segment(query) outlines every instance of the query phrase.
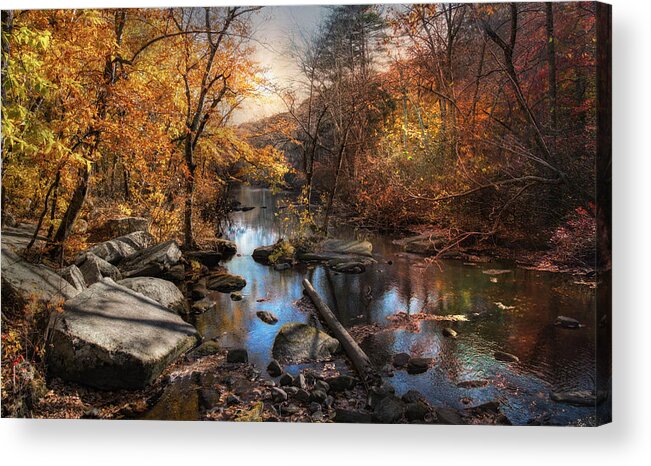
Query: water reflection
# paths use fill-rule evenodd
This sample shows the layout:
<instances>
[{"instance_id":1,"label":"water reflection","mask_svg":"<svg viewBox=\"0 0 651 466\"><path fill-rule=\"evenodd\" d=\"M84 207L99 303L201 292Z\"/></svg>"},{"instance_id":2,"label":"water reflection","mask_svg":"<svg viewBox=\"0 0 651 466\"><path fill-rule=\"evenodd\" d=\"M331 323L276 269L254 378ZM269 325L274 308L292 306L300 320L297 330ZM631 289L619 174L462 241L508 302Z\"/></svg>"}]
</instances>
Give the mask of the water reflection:
<instances>
[{"instance_id":1,"label":"water reflection","mask_svg":"<svg viewBox=\"0 0 651 466\"><path fill-rule=\"evenodd\" d=\"M227 294L214 294L218 310L197 317L195 324L204 337L220 337L226 346L246 346L253 363L263 370L270 358L273 340L280 325L293 321L307 321L307 316L294 304L302 295L301 279L308 277L346 327L369 322L387 327L387 317L400 311L411 314L423 312L441 315L488 313L484 318L450 324L422 320L415 331L388 329L366 340L362 345L376 364L385 364L397 351L436 358L436 366L425 374L411 375L399 370L391 380L400 394L414 387L435 403L463 408L462 398L469 398L472 405L496 399L503 400L505 413L515 424L522 424L542 413L551 413L557 422L567 424L591 416L591 409L557 404L549 401L549 389L594 389L596 368L595 357L595 291L583 286L575 285L565 276L513 268L507 264L491 264L487 266L469 266L457 261L446 261L437 265L428 265L421 257L401 253L388 236L370 235L379 262L360 275L337 274L322 267L300 266L280 272L254 262L250 255L257 246L272 244L287 233L287 224L277 214L287 194L274 194L265 189L244 187L235 189L234 196L242 205L256 207L251 211L233 213L227 236L238 244L239 254L226 264L228 270L247 278L242 301L232 302ZM552 324L558 314L573 317L586 324L586 328L576 330L556 329ZM512 353L520 357L520 363L508 364L497 361L492 357L495 349ZM259 310L268 310L278 317L279 325L266 325L254 315ZM457 388L459 381L487 379L490 384L481 388ZM452 326L460 335L455 341L441 335L443 326ZM482 273L487 268L511 268L511 273L495 276Z\"/></svg>"}]
</instances>

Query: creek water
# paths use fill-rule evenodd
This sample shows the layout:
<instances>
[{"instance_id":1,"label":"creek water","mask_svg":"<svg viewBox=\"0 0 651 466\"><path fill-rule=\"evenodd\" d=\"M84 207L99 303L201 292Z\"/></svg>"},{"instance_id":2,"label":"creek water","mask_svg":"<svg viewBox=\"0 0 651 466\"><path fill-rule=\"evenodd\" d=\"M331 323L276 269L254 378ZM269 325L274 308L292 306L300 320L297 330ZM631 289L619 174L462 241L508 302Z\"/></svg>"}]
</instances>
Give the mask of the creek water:
<instances>
[{"instance_id":1,"label":"creek water","mask_svg":"<svg viewBox=\"0 0 651 466\"><path fill-rule=\"evenodd\" d=\"M424 374L412 375L397 369L389 380L398 395L415 388L437 406L444 405L461 409L494 400L501 401L502 410L513 424L523 424L544 415L554 424L594 425L594 409L558 403L550 400L550 391L594 390L598 367L596 360L596 291L589 287L575 283L573 276L521 269L509 263L467 264L452 259L429 264L420 256L405 253L385 234L342 231L339 237L362 236L372 242L376 263L361 274L337 274L321 266L300 265L283 272L254 262L250 254L256 247L271 244L288 235L292 223L285 220L283 206L292 195L285 193L274 194L269 189L237 186L231 195L244 206L255 207L248 212L233 212L226 236L237 243L238 255L223 264L230 272L241 275L248 281L241 301L232 301L228 294L215 293L212 297L219 302L215 310L192 318L192 322L205 338L217 338L224 347L246 347L250 359L264 377L276 333L282 324L295 321L306 322L310 317L295 304L302 296L302 280L307 277L346 327L372 323L387 328L392 322L386 318L401 311L411 314L422 312L440 315L466 315L484 313L482 317L453 323L424 320L407 329L386 328L365 339L361 346L378 367L391 362L392 355L402 352L436 359L435 365ZM586 325L575 330L555 327L552 322L560 315L573 317ZM279 318L278 325L268 325L255 316L259 310L271 311ZM516 354L521 361L515 363L500 362L493 357L496 350ZM459 382L485 380L489 383L479 388L459 388ZM449 326L459 332L456 340L444 337L441 330ZM508 273L493 275L483 273L489 269L507 269ZM302 366L290 366L285 369L292 374L298 372ZM349 370L340 359L335 363L342 372Z\"/></svg>"}]
</instances>

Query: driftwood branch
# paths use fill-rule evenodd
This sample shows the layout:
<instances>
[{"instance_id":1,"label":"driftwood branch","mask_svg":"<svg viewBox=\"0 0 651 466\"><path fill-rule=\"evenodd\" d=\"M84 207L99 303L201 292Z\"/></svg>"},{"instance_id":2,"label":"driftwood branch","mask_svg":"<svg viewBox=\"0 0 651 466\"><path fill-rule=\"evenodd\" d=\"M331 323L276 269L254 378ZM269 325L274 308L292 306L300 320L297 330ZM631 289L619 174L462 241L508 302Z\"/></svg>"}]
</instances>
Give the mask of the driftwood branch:
<instances>
[{"instance_id":1,"label":"driftwood branch","mask_svg":"<svg viewBox=\"0 0 651 466\"><path fill-rule=\"evenodd\" d=\"M347 355L350 359L363 380L365 380L371 369L371 363L368 357L358 345L339 321L327 305L318 294L308 279L303 279L303 287L315 306L320 315L325 321L328 327L341 344Z\"/></svg>"}]
</instances>

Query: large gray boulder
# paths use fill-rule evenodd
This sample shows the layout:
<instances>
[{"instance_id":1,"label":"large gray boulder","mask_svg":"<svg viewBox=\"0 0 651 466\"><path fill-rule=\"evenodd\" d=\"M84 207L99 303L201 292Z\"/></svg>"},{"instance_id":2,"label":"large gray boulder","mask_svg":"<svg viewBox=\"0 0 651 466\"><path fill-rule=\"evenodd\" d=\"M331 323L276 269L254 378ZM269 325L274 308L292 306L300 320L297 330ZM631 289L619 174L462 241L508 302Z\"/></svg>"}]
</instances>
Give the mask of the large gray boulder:
<instances>
[{"instance_id":1,"label":"large gray boulder","mask_svg":"<svg viewBox=\"0 0 651 466\"><path fill-rule=\"evenodd\" d=\"M174 240L170 240L137 252L120 262L119 268L125 278L137 276L160 276L168 272L180 261L182 254L177 244Z\"/></svg>"},{"instance_id":2,"label":"large gray boulder","mask_svg":"<svg viewBox=\"0 0 651 466\"><path fill-rule=\"evenodd\" d=\"M437 232L427 232L427 233L415 236L409 237L394 241L394 243L402 247L405 252L424 255L431 255L435 254L443 248L447 244L448 240L444 234Z\"/></svg>"},{"instance_id":3,"label":"large gray boulder","mask_svg":"<svg viewBox=\"0 0 651 466\"><path fill-rule=\"evenodd\" d=\"M101 258L114 265L126 258L142 250L152 246L155 242L154 236L144 231L137 231L111 240L96 244L83 253L78 256L76 261L77 265L84 261L84 253L92 253Z\"/></svg>"},{"instance_id":4,"label":"large gray boulder","mask_svg":"<svg viewBox=\"0 0 651 466\"><path fill-rule=\"evenodd\" d=\"M104 279L66 302L64 309L50 328L50 342L47 353L47 364L49 375L103 389L141 388L152 382L172 362L196 344L198 336L195 328L150 298L120 285L109 279Z\"/></svg>"},{"instance_id":5,"label":"large gray boulder","mask_svg":"<svg viewBox=\"0 0 651 466\"><path fill-rule=\"evenodd\" d=\"M348 273L361 273L365 271L367 266L376 262L372 257L372 245L369 241L361 240L352 240L326 239L317 244L311 251L302 251L297 254L297 258L302 261L315 262L325 262L328 267L337 272Z\"/></svg>"},{"instance_id":6,"label":"large gray boulder","mask_svg":"<svg viewBox=\"0 0 651 466\"><path fill-rule=\"evenodd\" d=\"M83 274L77 266L73 264L58 271L58 274L79 291L82 291L87 288L87 285L84 278Z\"/></svg>"},{"instance_id":7,"label":"large gray boulder","mask_svg":"<svg viewBox=\"0 0 651 466\"><path fill-rule=\"evenodd\" d=\"M330 358L339 348L339 342L324 332L314 327L302 323L292 322L282 326L274 341L272 352L275 359L284 362L300 362L312 360L322 360Z\"/></svg>"},{"instance_id":8,"label":"large gray boulder","mask_svg":"<svg viewBox=\"0 0 651 466\"><path fill-rule=\"evenodd\" d=\"M78 266L86 285L91 285L106 277L116 280L120 280L122 275L118 268L101 258L92 253L86 253L82 262Z\"/></svg>"},{"instance_id":9,"label":"large gray boulder","mask_svg":"<svg viewBox=\"0 0 651 466\"><path fill-rule=\"evenodd\" d=\"M320 243L319 248L321 251L345 255L351 255L349 254L371 257L372 255L372 243L365 240L352 240L328 239Z\"/></svg>"},{"instance_id":10,"label":"large gray boulder","mask_svg":"<svg viewBox=\"0 0 651 466\"><path fill-rule=\"evenodd\" d=\"M246 286L246 281L243 277L225 272L217 272L206 277L206 285L208 289L226 293L240 290Z\"/></svg>"},{"instance_id":11,"label":"large gray boulder","mask_svg":"<svg viewBox=\"0 0 651 466\"><path fill-rule=\"evenodd\" d=\"M10 249L3 246L1 252L2 308L13 305L22 306L33 300L46 305L56 306L64 301L77 295L79 291L51 269L45 266L31 264L23 259Z\"/></svg>"},{"instance_id":12,"label":"large gray boulder","mask_svg":"<svg viewBox=\"0 0 651 466\"><path fill-rule=\"evenodd\" d=\"M134 291L142 294L152 299L171 311L182 314L186 314L188 310L187 303L182 293L176 285L169 281L153 277L134 277L121 280L117 283Z\"/></svg>"}]
</instances>

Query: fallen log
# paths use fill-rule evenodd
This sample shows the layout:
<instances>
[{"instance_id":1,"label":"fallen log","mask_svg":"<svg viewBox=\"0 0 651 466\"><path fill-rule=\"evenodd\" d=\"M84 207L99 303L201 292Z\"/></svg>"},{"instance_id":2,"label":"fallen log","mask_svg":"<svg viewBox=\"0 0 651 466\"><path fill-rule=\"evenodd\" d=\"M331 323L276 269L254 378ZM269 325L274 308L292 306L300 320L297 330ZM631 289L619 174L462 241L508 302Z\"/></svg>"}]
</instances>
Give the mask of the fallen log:
<instances>
[{"instance_id":1,"label":"fallen log","mask_svg":"<svg viewBox=\"0 0 651 466\"><path fill-rule=\"evenodd\" d=\"M303 286L306 292L311 299L317 310L326 323L335 338L339 341L347 355L364 381L369 374L371 369L371 363L368 357L338 320L331 310L318 294L308 279L303 279Z\"/></svg>"}]
</instances>

